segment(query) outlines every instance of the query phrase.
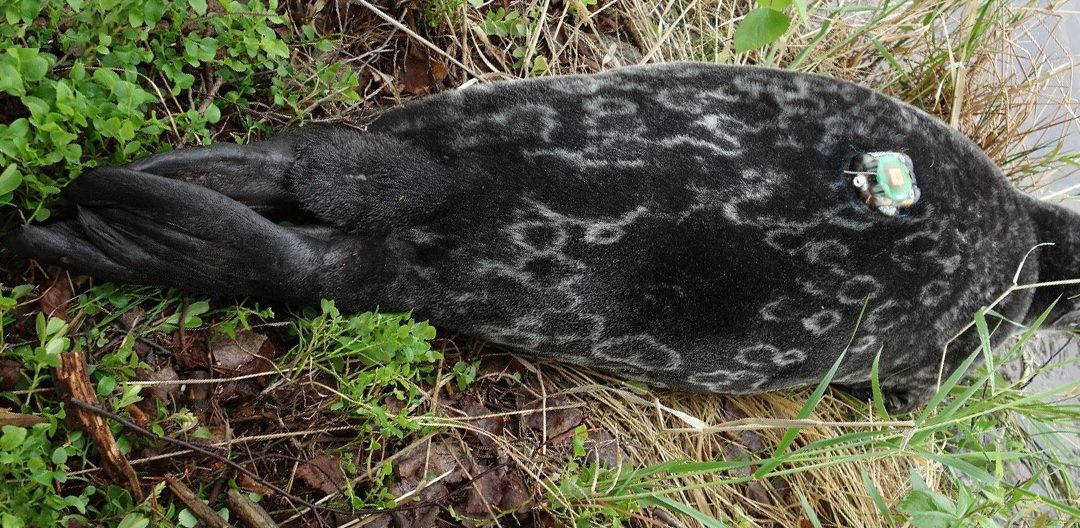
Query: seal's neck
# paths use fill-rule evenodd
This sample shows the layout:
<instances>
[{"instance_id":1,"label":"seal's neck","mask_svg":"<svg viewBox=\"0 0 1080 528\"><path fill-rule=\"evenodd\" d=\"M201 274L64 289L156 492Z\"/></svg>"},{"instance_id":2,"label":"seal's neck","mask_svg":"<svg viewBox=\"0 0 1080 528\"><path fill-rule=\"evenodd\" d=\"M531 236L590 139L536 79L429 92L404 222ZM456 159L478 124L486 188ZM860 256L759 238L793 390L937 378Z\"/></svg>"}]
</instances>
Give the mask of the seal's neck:
<instances>
[{"instance_id":1,"label":"seal's neck","mask_svg":"<svg viewBox=\"0 0 1080 528\"><path fill-rule=\"evenodd\" d=\"M1080 214L1062 206L1030 199L1029 210L1037 228L1039 242L1050 242L1055 245L1040 248L1039 269L1039 283L1080 279ZM1029 320L1034 318L1058 298L1057 306L1048 319L1049 323L1057 321L1067 314L1080 312L1080 283L1060 286L1039 288L1036 292L1029 315Z\"/></svg>"}]
</instances>

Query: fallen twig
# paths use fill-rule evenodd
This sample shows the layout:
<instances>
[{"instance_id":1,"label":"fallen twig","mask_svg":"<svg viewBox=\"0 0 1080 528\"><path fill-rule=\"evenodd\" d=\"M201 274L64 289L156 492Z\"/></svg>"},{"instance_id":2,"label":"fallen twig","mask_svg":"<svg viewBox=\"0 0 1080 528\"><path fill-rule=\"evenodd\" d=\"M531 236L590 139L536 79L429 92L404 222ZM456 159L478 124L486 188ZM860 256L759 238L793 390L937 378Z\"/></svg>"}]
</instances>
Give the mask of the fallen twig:
<instances>
[{"instance_id":1,"label":"fallen twig","mask_svg":"<svg viewBox=\"0 0 1080 528\"><path fill-rule=\"evenodd\" d=\"M166 475L164 479L174 495L186 505L191 513L201 521L212 528L233 528L231 524L222 519L215 510L198 498L198 497L191 489L178 479L171 475Z\"/></svg>"},{"instance_id":2,"label":"fallen twig","mask_svg":"<svg viewBox=\"0 0 1080 528\"><path fill-rule=\"evenodd\" d=\"M224 79L220 76L215 76L214 81L204 98L198 109L199 114L205 114L210 105L214 100L223 83Z\"/></svg>"},{"instance_id":3,"label":"fallen twig","mask_svg":"<svg viewBox=\"0 0 1080 528\"><path fill-rule=\"evenodd\" d=\"M6 409L0 409L0 426L11 425L19 427L29 428L39 423L44 423L49 420L39 416L14 412Z\"/></svg>"},{"instance_id":4,"label":"fallen twig","mask_svg":"<svg viewBox=\"0 0 1080 528\"><path fill-rule=\"evenodd\" d=\"M265 510L260 506L249 499L248 497L238 490L230 489L226 495L227 501L230 506L232 511L247 525L252 528L276 528L277 525Z\"/></svg>"},{"instance_id":5,"label":"fallen twig","mask_svg":"<svg viewBox=\"0 0 1080 528\"><path fill-rule=\"evenodd\" d=\"M132 467L117 445L105 419L96 411L96 394L89 378L85 358L81 352L60 353L60 365L55 368L54 377L61 400L68 404L67 415L69 422L86 433L97 447L101 455L104 467L108 473L125 484L137 501L142 501L144 497L137 476Z\"/></svg>"}]
</instances>

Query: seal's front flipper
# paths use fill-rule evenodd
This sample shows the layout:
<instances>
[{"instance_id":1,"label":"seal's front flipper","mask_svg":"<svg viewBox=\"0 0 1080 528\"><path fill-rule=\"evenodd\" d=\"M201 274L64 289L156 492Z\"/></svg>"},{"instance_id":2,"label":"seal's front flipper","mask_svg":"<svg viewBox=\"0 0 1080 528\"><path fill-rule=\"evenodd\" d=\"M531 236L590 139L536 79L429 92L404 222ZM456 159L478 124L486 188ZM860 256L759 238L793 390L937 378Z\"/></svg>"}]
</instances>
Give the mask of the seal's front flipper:
<instances>
[{"instance_id":1,"label":"seal's front flipper","mask_svg":"<svg viewBox=\"0 0 1080 528\"><path fill-rule=\"evenodd\" d=\"M296 209L297 201L285 187L286 176L296 160L293 145L294 133L284 133L269 140L246 145L219 143L204 147L195 147L157 154L132 162L123 168L193 183L221 193L267 216L282 214Z\"/></svg>"},{"instance_id":2,"label":"seal's front flipper","mask_svg":"<svg viewBox=\"0 0 1080 528\"><path fill-rule=\"evenodd\" d=\"M43 261L56 263L99 279L153 285L163 285L211 295L241 295L286 302L315 303L341 267L343 256L357 254L348 246L359 242L349 237L314 236L277 225L229 197L208 188L186 182L122 168L96 169L73 182L64 192L64 199L75 206L72 217L39 226L27 226L8 235L2 242L14 252Z\"/></svg>"},{"instance_id":3,"label":"seal's front flipper","mask_svg":"<svg viewBox=\"0 0 1080 528\"><path fill-rule=\"evenodd\" d=\"M928 403L937 391L933 385L925 386L912 384L901 386L882 386L881 391L884 406L889 413L893 415L906 414L914 411ZM858 386L836 385L834 386L856 398L867 403L873 399L873 392L871 388Z\"/></svg>"}]
</instances>

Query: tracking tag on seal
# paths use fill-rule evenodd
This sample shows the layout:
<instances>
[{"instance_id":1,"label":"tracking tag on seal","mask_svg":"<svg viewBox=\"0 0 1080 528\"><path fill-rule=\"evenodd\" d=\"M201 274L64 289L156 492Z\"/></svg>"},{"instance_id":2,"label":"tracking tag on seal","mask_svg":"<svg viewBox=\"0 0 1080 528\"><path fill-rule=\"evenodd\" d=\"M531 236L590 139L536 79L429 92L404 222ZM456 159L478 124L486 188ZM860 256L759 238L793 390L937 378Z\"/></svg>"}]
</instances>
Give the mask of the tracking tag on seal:
<instances>
[{"instance_id":1,"label":"tracking tag on seal","mask_svg":"<svg viewBox=\"0 0 1080 528\"><path fill-rule=\"evenodd\" d=\"M919 200L921 193L917 185L911 159L906 154L895 152L873 152L858 155L854 158L845 174L850 177L850 182L859 192L863 202L888 216L894 216L902 209L912 206Z\"/></svg>"}]
</instances>

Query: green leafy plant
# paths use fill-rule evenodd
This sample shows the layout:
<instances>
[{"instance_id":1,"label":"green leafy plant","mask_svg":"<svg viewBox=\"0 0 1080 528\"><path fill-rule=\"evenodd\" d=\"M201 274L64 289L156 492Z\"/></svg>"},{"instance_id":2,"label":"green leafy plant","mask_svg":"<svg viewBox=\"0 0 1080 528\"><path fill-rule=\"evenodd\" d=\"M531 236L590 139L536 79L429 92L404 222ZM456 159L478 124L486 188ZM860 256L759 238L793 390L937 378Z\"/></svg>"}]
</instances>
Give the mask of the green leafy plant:
<instances>
[{"instance_id":1,"label":"green leafy plant","mask_svg":"<svg viewBox=\"0 0 1080 528\"><path fill-rule=\"evenodd\" d=\"M117 164L161 149L168 139L182 143L208 141L212 126L222 120L227 107L242 111L264 96L302 116L310 108L312 98L358 101L356 73L339 65L313 60L314 75L300 75L291 60L293 51L278 33L286 19L276 14L277 0L243 2L224 0L211 7L203 0L173 3L160 0L135 0L127 2L33 1L0 1L7 24L0 28L0 38L17 45L0 51L0 99L11 111L0 120L0 204L17 205L25 220L45 220L50 214L45 202L81 171L101 163ZM308 26L303 35L316 51L333 48ZM249 113L236 114L243 129L262 127Z\"/></svg>"},{"instance_id":2,"label":"green leafy plant","mask_svg":"<svg viewBox=\"0 0 1080 528\"><path fill-rule=\"evenodd\" d=\"M331 376L341 399L331 407L345 414L363 416L368 422L367 427L383 436L401 437L405 431L419 429L421 425L410 416L411 411L420 404L425 393L423 385L433 383L442 354L432 348L430 342L435 336L435 329L426 322L417 322L407 314L389 314L370 312L354 315L342 315L332 301L323 301L320 313L295 325L301 342L292 354L292 365L311 364ZM397 412L388 409L384 403L387 396L403 403ZM466 367L462 367L461 376L468 375Z\"/></svg>"},{"instance_id":3,"label":"green leafy plant","mask_svg":"<svg viewBox=\"0 0 1080 528\"><path fill-rule=\"evenodd\" d=\"M393 504L398 477L387 454L423 438L446 435L447 416L431 416L433 388L457 396L477 380L478 361L444 362L430 326L403 314L345 314L330 306L281 317L259 305L210 302L171 290L106 284L93 286L69 303L69 321L38 315L35 286L0 287L0 337L5 361L17 363L15 389L0 394L6 407L45 418L41 426L0 429L0 526L53 526L65 522L131 528L193 524L193 517L158 484L142 505L116 485L90 486L82 472L95 470L93 450L77 431L67 432L48 377L60 351L87 350L92 354L91 377L103 406L117 411L141 397L132 378L149 366L139 358L148 345L183 352L188 343L250 330L270 335L277 348L276 366L297 371L294 379L277 379L274 386L310 391L318 426L344 424L336 452L350 481L340 500L356 508ZM94 166L126 162L148 153L207 142L257 139L276 127L308 118L327 102L358 103L358 65L333 53L347 37L326 36L327 25L288 15L275 2L0 0L0 39L14 46L0 50L0 201L7 225L49 217L48 200L74 177ZM859 467L853 495L873 497L872 511L886 526L1064 526L1079 516L1076 481L1058 468L1075 466L1076 406L1051 402L1077 385L1031 394L985 368L972 378L949 377L929 410L912 418L912 425L840 430L825 437L792 428L761 449L736 457L632 462L613 470L584 458L590 429L581 424L565 444L545 446L573 452L568 464L554 463L530 483L548 500L533 506L568 523L615 526L660 509L700 526L760 525L761 510L747 514L704 493L773 481L796 482L800 474L826 475L838 465ZM760 1L736 28L735 51L767 50L747 61L839 75L829 64L852 62L886 73L858 78L932 111L962 87L948 74L958 62L974 67L1006 32L996 21L1007 2L911 2L813 7L816 27L808 27L803 0ZM592 71L573 41L642 33L638 48L653 60L684 57L731 62L730 22L705 3L661 2L639 13L592 0L504 3L481 0L422 1L419 33L437 46L485 38L493 45L443 47L459 59L473 48L486 55L463 63L512 65L521 76L558 71ZM150 429L161 435L213 441L217 434L192 401L149 409ZM928 475L899 478L911 491L882 487L871 463L917 459ZM834 523L811 488L794 486L789 509L815 526ZM1041 176L1054 159L1075 165L1076 154L1060 153L1030 159L1028 150L1011 154L1002 168ZM870 407L852 400L843 410L867 421L887 418L877 382ZM814 405L839 401L822 390L813 392L796 418L821 417ZM950 31L957 6L973 10L970 31ZM975 323L981 338L995 331L993 311L983 311ZM589 428L612 408L606 398L595 398ZM123 451L145 444L111 424ZM973 351L996 365L1018 353L1020 343L1001 358ZM526 385L529 374L514 370L501 377ZM1018 482L1009 464L1034 468ZM807 38L784 39L801 22ZM946 40L929 50L914 41ZM492 394L496 403L507 387L496 385ZM998 135L993 119L978 124ZM481 389L489 390L492 376L483 374Z\"/></svg>"},{"instance_id":4,"label":"green leafy plant","mask_svg":"<svg viewBox=\"0 0 1080 528\"><path fill-rule=\"evenodd\" d=\"M484 15L484 19L479 26L482 31L490 37L497 37L515 44L509 54L515 59L514 68L523 68L527 59L529 62L527 70L529 75L536 76L545 73L548 67L547 60L544 56L534 56L530 58L528 39L532 36L539 15L536 9L529 9L526 16L519 11L500 8L487 11Z\"/></svg>"},{"instance_id":5,"label":"green leafy plant","mask_svg":"<svg viewBox=\"0 0 1080 528\"><path fill-rule=\"evenodd\" d=\"M738 25L733 37L735 52L743 52L761 48L778 40L790 28L792 21L786 11L793 2L793 0L758 0L759 7L752 9ZM805 20L806 14L805 0L794 0L796 7Z\"/></svg>"},{"instance_id":6,"label":"green leafy plant","mask_svg":"<svg viewBox=\"0 0 1080 528\"><path fill-rule=\"evenodd\" d=\"M912 525L928 528L950 528L975 525L975 519L969 518L970 510L974 502L972 496L966 487L961 487L958 491L956 500L930 488L919 474L912 470L911 477L912 490L899 503L898 510L908 515ZM972 523L968 524L961 524L966 518ZM995 526L992 524L988 525L977 523L984 526Z\"/></svg>"},{"instance_id":7,"label":"green leafy plant","mask_svg":"<svg viewBox=\"0 0 1080 528\"><path fill-rule=\"evenodd\" d=\"M206 142L224 130L246 139L269 132L270 126L251 107L271 104L302 119L321 102L357 102L359 79L354 69L323 55L334 49L334 40L317 34L311 26L294 27L279 14L276 0L206 2L149 0L89 2L74 0L0 0L0 38L6 45L0 52L0 210L5 211L4 227L49 218L48 200L80 173L100 164L118 164L175 146ZM68 466L83 470L88 447L78 432L68 433L62 425L63 411L50 388L50 371L57 366L60 351L93 350L89 374L103 405L118 411L142 399L138 385L127 383L147 366L136 351L137 341L151 335L221 324L213 330L228 335L272 314L263 308L217 307L198 299L188 301L175 291L105 284L80 294L67 305L74 329L63 319L35 313L34 285L0 286L0 343L8 372L16 375L14 390L0 394L7 408L45 418L48 423L3 431L0 471L0 526L55 526L72 519L85 523L136 528L178 522L180 511L170 506L153 517L124 490L115 486L93 487L80 477L70 477ZM186 416L193 431L205 431L186 410L157 409L163 420L150 426L163 434ZM126 453L134 439L118 433L118 445ZM118 337L119 320L124 317L135 326ZM294 50L303 50L306 61L297 63Z\"/></svg>"},{"instance_id":8,"label":"green leafy plant","mask_svg":"<svg viewBox=\"0 0 1080 528\"><path fill-rule=\"evenodd\" d=\"M56 422L39 424L29 428L6 425L0 429L0 479L5 483L0 488L0 527L14 528L58 525L69 519L85 520L90 498L97 492L93 486L86 486L74 494L66 494L58 491L68 479L66 462L68 458L81 452L81 439L66 445L55 444L50 438L56 431Z\"/></svg>"},{"instance_id":9,"label":"green leafy plant","mask_svg":"<svg viewBox=\"0 0 1080 528\"><path fill-rule=\"evenodd\" d=\"M432 1L422 2L423 7L424 19L427 26L433 28L437 27L446 20L457 21L461 9L468 5L476 9L478 9L484 5L485 0L430 0Z\"/></svg>"}]
</instances>

